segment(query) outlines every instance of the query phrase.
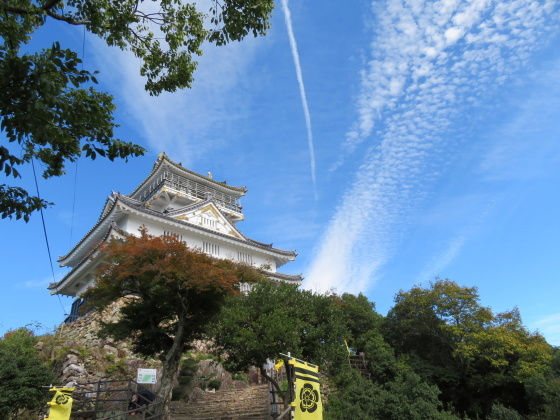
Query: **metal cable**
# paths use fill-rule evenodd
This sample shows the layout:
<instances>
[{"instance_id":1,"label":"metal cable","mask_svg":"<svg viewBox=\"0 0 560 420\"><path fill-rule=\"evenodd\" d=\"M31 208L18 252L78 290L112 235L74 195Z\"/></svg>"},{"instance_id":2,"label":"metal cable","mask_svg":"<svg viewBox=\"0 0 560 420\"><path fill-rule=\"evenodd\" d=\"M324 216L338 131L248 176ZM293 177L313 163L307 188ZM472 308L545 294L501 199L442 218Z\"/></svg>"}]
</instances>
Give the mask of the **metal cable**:
<instances>
[{"instance_id":1,"label":"metal cable","mask_svg":"<svg viewBox=\"0 0 560 420\"><path fill-rule=\"evenodd\" d=\"M44 235L46 243L49 261L51 269L52 276L53 278L53 282L56 283L56 280L54 272L54 268L52 262L52 258L48 238L44 216L43 209L41 206L40 211L42 222ZM39 190L34 162L32 157L31 160L36 189L37 193L37 196L40 200L40 195ZM64 315L68 315L61 300L60 295L57 294L58 299L63 311Z\"/></svg>"}]
</instances>

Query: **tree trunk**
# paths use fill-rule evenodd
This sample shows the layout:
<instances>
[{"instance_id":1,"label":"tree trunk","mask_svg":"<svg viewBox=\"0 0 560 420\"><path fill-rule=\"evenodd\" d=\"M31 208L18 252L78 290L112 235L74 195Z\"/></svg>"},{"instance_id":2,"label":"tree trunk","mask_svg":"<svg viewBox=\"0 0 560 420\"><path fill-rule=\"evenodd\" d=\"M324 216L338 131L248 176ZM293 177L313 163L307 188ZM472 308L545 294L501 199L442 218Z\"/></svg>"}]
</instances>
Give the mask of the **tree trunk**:
<instances>
[{"instance_id":1,"label":"tree trunk","mask_svg":"<svg viewBox=\"0 0 560 420\"><path fill-rule=\"evenodd\" d=\"M173 385L176 379L178 372L181 359L185 336L186 322L184 316L180 316L177 330L172 347L170 349L165 355L162 361L162 370L161 385L159 395L162 400L163 418L165 420L169 420L170 416L169 404L171 400Z\"/></svg>"},{"instance_id":2,"label":"tree trunk","mask_svg":"<svg viewBox=\"0 0 560 420\"><path fill-rule=\"evenodd\" d=\"M288 381L289 385L287 391L282 391L279 384L271 377L267 374L265 369L261 365L260 369L261 373L266 380L272 384L277 391L279 396L283 399L284 409L288 407L291 402L291 397L290 387L293 386L288 374ZM284 365L287 366L287 363Z\"/></svg>"}]
</instances>

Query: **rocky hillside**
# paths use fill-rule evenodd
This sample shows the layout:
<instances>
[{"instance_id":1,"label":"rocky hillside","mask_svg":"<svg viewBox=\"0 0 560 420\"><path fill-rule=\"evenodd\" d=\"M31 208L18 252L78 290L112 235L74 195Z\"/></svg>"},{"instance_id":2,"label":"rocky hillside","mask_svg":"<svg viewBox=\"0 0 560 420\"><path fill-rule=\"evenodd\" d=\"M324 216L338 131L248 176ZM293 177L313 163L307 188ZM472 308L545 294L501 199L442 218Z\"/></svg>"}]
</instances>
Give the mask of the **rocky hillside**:
<instances>
[{"instance_id":1,"label":"rocky hillside","mask_svg":"<svg viewBox=\"0 0 560 420\"><path fill-rule=\"evenodd\" d=\"M138 368L156 368L160 374L161 363L156 359L144 359L132 353L130 343L116 341L110 338L101 339L97 335L101 322L110 322L115 321L122 303L118 302L109 307L102 315L92 312L72 323L61 325L53 336L46 336L36 347L52 360L58 375L57 384L62 385L72 381L82 384L136 378ZM259 382L258 372L255 370L235 378L224 369L222 365L209 356L205 344L201 342L195 344L195 350L184 358L173 395L174 400L193 402L205 396L207 390L232 390L249 388L249 383L255 384Z\"/></svg>"}]
</instances>

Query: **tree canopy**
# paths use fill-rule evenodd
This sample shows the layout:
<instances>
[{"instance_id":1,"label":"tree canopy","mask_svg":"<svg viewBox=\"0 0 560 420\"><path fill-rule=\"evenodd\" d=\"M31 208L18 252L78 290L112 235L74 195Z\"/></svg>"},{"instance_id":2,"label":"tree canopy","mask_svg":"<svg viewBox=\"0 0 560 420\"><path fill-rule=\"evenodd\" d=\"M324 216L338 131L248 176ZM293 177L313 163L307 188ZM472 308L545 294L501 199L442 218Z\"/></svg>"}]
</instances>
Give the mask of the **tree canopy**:
<instances>
[{"instance_id":1,"label":"tree canopy","mask_svg":"<svg viewBox=\"0 0 560 420\"><path fill-rule=\"evenodd\" d=\"M325 419L396 419L403 420L430 419L556 419L560 403L560 352L548 344L540 334L530 332L524 327L518 309L496 314L489 308L482 305L476 288L461 286L452 281L437 279L427 287L417 286L396 295L394 306L385 317L375 312L375 305L362 295L319 295L284 284L276 286L270 283L258 284L249 295L228 298L209 329L209 335L214 339L218 355L223 355L230 367L239 370L258 365L266 378L264 366L267 359L289 352L294 356L320 365L321 372L328 375L337 390L330 394L325 405ZM351 369L348 356L357 356L366 362L359 370Z\"/></svg>"},{"instance_id":2,"label":"tree canopy","mask_svg":"<svg viewBox=\"0 0 560 420\"><path fill-rule=\"evenodd\" d=\"M218 312L227 296L239 294L239 282L252 283L264 277L259 271L246 265L234 263L228 260L215 259L197 250L190 250L174 236L153 237L145 229L141 229L141 237L131 236L103 244L102 249L104 262L98 270L96 283L83 296L95 310L100 311L120 298L127 296L125 304L120 308L120 319L116 322L103 324L101 334L132 341L134 351L145 356L156 356L162 360L163 368L160 393L165 405L169 400L182 354L193 340L201 337L210 319Z\"/></svg>"},{"instance_id":3,"label":"tree canopy","mask_svg":"<svg viewBox=\"0 0 560 420\"><path fill-rule=\"evenodd\" d=\"M37 341L32 330L25 328L21 328L6 333L0 341L0 410L4 419L15 419L26 410L34 410L43 406L47 400L48 391L40 387L50 385L54 378L54 374L43 362L37 354L37 350L34 347Z\"/></svg>"},{"instance_id":4,"label":"tree canopy","mask_svg":"<svg viewBox=\"0 0 560 420\"><path fill-rule=\"evenodd\" d=\"M215 344L218 355L227 355L227 363L236 370L242 370L252 366L259 367L263 375L282 393L279 386L267 373L263 367L267 359L274 360L289 352L294 357L303 359L319 366L323 371L338 367L345 362L346 350L344 344L346 329L340 321L342 314L340 308L332 297L316 294L306 290L299 290L297 286L284 283L274 284L269 281L264 281L255 286L249 294L228 299L212 324L209 333Z\"/></svg>"},{"instance_id":5,"label":"tree canopy","mask_svg":"<svg viewBox=\"0 0 560 420\"><path fill-rule=\"evenodd\" d=\"M81 26L104 41L107 45L130 51L141 61L140 74L146 78L145 89L152 95L191 87L197 63L193 57L201 55L204 41L219 46L231 41L239 41L249 34L256 36L266 34L273 6L273 0L212 0L209 11L203 10L194 2L179 0L68 0L0 0L0 128L3 138L0 148L0 171L13 182L21 176L19 166L37 161L43 168L42 176L46 178L63 175L66 161L74 162L82 155L92 159L102 156L111 160L141 155L146 151L141 147L114 137L115 124L113 114L116 107L110 94L96 90L97 78L95 71L80 69L81 60L76 52L62 46L62 40L54 40L52 46L35 53L24 52L35 31L51 20L74 26ZM13 217L28 220L31 213L52 203L31 194L20 186L1 183L0 188L0 212L2 218Z\"/></svg>"},{"instance_id":6,"label":"tree canopy","mask_svg":"<svg viewBox=\"0 0 560 420\"><path fill-rule=\"evenodd\" d=\"M427 288L417 286L408 291L399 292L395 299L396 304L388 313L385 323L385 336L397 355L406 355L415 371L424 379L435 384L441 389L443 402L453 405L461 415L484 418L492 412L494 405L499 404L525 414L529 412L525 384L530 378L544 374L552 360L552 348L539 333L530 333L523 325L517 309L495 315L489 308L480 305L477 289L461 286L449 280L437 279Z\"/></svg>"}]
</instances>

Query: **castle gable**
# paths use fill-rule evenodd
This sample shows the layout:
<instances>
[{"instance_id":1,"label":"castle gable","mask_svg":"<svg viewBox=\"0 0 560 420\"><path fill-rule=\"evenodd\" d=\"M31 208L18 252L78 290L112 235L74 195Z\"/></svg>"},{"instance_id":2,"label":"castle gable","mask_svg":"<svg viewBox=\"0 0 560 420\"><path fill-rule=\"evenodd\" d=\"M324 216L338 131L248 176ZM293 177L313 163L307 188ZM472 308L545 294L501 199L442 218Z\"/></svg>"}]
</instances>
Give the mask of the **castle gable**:
<instances>
[{"instance_id":1,"label":"castle gable","mask_svg":"<svg viewBox=\"0 0 560 420\"><path fill-rule=\"evenodd\" d=\"M194 206L188 206L182 209L177 209L169 213L168 215L176 219L184 221L224 234L229 235L242 240L246 239L227 219L212 201L207 201Z\"/></svg>"}]
</instances>

